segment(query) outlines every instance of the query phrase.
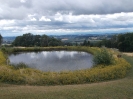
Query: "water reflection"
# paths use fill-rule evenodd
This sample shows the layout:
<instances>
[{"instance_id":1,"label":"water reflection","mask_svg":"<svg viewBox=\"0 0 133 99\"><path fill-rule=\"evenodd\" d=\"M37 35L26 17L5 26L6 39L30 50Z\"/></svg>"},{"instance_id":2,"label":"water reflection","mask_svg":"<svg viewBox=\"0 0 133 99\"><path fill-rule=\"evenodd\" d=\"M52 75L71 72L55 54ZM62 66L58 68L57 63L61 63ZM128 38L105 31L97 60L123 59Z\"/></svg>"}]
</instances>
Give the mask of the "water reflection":
<instances>
[{"instance_id":1,"label":"water reflection","mask_svg":"<svg viewBox=\"0 0 133 99\"><path fill-rule=\"evenodd\" d=\"M92 60L93 55L92 57L92 55L85 52L69 51L45 51L41 52L36 52L38 53L33 52L23 53L13 54L9 56L10 62L13 64L17 64L21 62L22 62L29 65L29 67L35 68L43 71L59 71L76 70L89 68L93 65Z\"/></svg>"}]
</instances>

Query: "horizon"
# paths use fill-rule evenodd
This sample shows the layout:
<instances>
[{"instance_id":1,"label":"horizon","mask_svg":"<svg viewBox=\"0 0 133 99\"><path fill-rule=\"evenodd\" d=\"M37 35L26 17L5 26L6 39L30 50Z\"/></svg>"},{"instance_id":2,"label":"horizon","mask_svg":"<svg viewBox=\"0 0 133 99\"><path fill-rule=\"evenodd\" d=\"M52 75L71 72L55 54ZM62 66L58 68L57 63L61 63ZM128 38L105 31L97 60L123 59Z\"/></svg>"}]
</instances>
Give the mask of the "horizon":
<instances>
[{"instance_id":1,"label":"horizon","mask_svg":"<svg viewBox=\"0 0 133 99\"><path fill-rule=\"evenodd\" d=\"M106 35L104 34L109 35L113 35L120 34L133 33L133 32L125 32L121 33L83 33L85 34L81 33L77 34L78 33L68 34L51 34L46 36L72 36L70 35L75 36L82 36L95 35ZM4 37L18 37L16 36L1 36ZM29 33L25 33L21 35L17 35L20 36L24 36L22 35L27 34ZM39 34L35 34L31 33L31 34L36 35L41 35ZM40 34L43 35L47 35L45 34Z\"/></svg>"},{"instance_id":2,"label":"horizon","mask_svg":"<svg viewBox=\"0 0 133 99\"><path fill-rule=\"evenodd\" d=\"M67 1L61 0L55 0L57 1L51 0L48 1L44 0L11 0L13 1L7 0L0 0L0 33L3 37L8 36L18 36L22 35L26 33L31 33L35 35L40 35L44 34L49 35L69 35L76 34L74 35L85 34L91 34L100 33L98 34L107 33L122 33L133 32L133 1L129 0L119 0L115 1L109 0L98 0L100 1L94 0L72 0L74 1L68 0Z\"/></svg>"}]
</instances>

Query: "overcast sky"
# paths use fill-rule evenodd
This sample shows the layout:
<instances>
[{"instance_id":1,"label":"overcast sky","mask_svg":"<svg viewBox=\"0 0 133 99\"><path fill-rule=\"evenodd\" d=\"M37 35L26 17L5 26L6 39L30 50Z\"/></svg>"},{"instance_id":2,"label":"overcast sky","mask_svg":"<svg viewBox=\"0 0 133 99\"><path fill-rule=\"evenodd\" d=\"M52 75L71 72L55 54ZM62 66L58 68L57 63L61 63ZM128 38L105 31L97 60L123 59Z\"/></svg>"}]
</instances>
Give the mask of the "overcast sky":
<instances>
[{"instance_id":1,"label":"overcast sky","mask_svg":"<svg viewBox=\"0 0 133 99\"><path fill-rule=\"evenodd\" d=\"M133 32L133 0L0 0L0 33L4 36L16 36L24 34L24 33L43 34L51 35L55 34L75 34L81 33L79 34L88 33L113 33L118 32L116 33L127 32Z\"/></svg>"}]
</instances>

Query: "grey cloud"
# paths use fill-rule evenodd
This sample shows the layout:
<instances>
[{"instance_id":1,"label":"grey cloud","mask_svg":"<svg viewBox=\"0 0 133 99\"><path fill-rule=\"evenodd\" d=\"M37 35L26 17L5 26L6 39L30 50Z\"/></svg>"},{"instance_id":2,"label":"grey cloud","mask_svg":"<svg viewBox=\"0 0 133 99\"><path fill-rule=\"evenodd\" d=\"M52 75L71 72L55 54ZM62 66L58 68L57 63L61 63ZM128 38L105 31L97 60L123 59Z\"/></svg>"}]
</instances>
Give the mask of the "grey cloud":
<instances>
[{"instance_id":1,"label":"grey cloud","mask_svg":"<svg viewBox=\"0 0 133 99\"><path fill-rule=\"evenodd\" d=\"M132 12L133 10L133 5L132 7L133 1L133 0L55 0L57 1L53 0L50 0L46 2L45 0L37 0L33 2L34 6L37 5L35 8L36 12L39 8L39 12L42 13L49 14L53 13L54 14L58 12L63 13L73 12L73 14L106 14L111 13L128 12Z\"/></svg>"},{"instance_id":2,"label":"grey cloud","mask_svg":"<svg viewBox=\"0 0 133 99\"><path fill-rule=\"evenodd\" d=\"M32 7L32 0L24 0L27 1L22 3L21 0L0 0L0 2L2 5L9 6L11 8L18 8L22 6L29 8Z\"/></svg>"},{"instance_id":3,"label":"grey cloud","mask_svg":"<svg viewBox=\"0 0 133 99\"><path fill-rule=\"evenodd\" d=\"M29 14L33 14L35 13L39 15L52 16L59 12L62 14L69 14L70 12L74 14L75 15L86 14L108 14L124 12L133 12L133 8L132 3L133 5L133 0L26 0L26 2L24 3L20 2L20 0L0 0L0 5L3 5L0 7L4 10L2 14L4 19L4 16L6 19L7 15L3 15L3 13L7 13L9 17L8 10L12 14L11 17L12 18L16 17L16 19L24 19ZM24 18L20 18L21 15ZM15 16L13 17L12 17L13 15Z\"/></svg>"},{"instance_id":4,"label":"grey cloud","mask_svg":"<svg viewBox=\"0 0 133 99\"><path fill-rule=\"evenodd\" d=\"M133 27L133 8L132 3L133 5L133 0L25 0L25 2L20 2L20 0L0 0L0 21L3 20L13 20L16 22L13 24L10 25L12 26L6 25L2 25L2 23L0 23L1 29L0 27L0 31L4 32L2 28L14 27L13 28L8 30L12 32L17 31L23 31L34 30L32 31L41 30L46 30L48 31L61 29L65 31L70 30L70 31L79 30L90 30L101 29L122 28L131 28ZM45 20L39 21L42 17L51 20L49 21ZM121 12L125 12L126 13L121 13ZM128 13L128 12L132 12L132 13ZM8 31L7 29L6 32Z\"/></svg>"}]
</instances>

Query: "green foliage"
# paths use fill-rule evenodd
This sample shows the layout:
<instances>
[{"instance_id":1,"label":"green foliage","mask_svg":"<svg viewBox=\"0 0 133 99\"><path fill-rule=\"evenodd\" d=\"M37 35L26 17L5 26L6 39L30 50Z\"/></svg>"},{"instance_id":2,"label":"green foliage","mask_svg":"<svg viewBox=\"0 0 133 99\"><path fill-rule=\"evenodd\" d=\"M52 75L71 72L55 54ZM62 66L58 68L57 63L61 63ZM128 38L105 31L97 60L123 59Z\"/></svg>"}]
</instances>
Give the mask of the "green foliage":
<instances>
[{"instance_id":1,"label":"green foliage","mask_svg":"<svg viewBox=\"0 0 133 99\"><path fill-rule=\"evenodd\" d=\"M1 51L5 54L9 54L13 52L13 48L9 47L2 46L1 49Z\"/></svg>"},{"instance_id":2,"label":"green foliage","mask_svg":"<svg viewBox=\"0 0 133 99\"><path fill-rule=\"evenodd\" d=\"M87 42L85 39L82 45L83 46L90 46L90 41Z\"/></svg>"},{"instance_id":3,"label":"green foliage","mask_svg":"<svg viewBox=\"0 0 133 99\"><path fill-rule=\"evenodd\" d=\"M104 45L105 46L109 48L118 48L120 51L125 52L133 52L133 33L128 33L124 34L121 34L112 36L111 39L107 40L108 39L105 39L101 41L94 45L100 47Z\"/></svg>"},{"instance_id":4,"label":"green foliage","mask_svg":"<svg viewBox=\"0 0 133 99\"><path fill-rule=\"evenodd\" d=\"M1 34L0 35L0 46L2 44L3 38Z\"/></svg>"},{"instance_id":5,"label":"green foliage","mask_svg":"<svg viewBox=\"0 0 133 99\"><path fill-rule=\"evenodd\" d=\"M12 46L20 46L29 47L40 46L38 47L42 46L40 47L56 46L61 46L62 44L61 40L56 39L52 37L50 37L46 35L41 35L43 36L38 35L34 35L30 33L26 33L28 34L24 34L21 36L16 37L16 38L12 44L14 45Z\"/></svg>"},{"instance_id":6,"label":"green foliage","mask_svg":"<svg viewBox=\"0 0 133 99\"><path fill-rule=\"evenodd\" d=\"M118 36L118 48L120 51L127 52L132 52L133 50L133 33L126 33L128 34L123 34Z\"/></svg>"},{"instance_id":7,"label":"green foliage","mask_svg":"<svg viewBox=\"0 0 133 99\"><path fill-rule=\"evenodd\" d=\"M107 50L106 48L102 48L101 50L94 55L94 63L97 65L102 64L106 66L109 65L113 64L114 61L112 53Z\"/></svg>"}]
</instances>

